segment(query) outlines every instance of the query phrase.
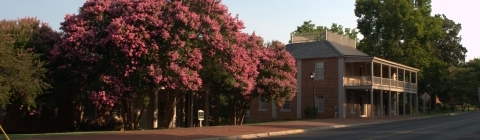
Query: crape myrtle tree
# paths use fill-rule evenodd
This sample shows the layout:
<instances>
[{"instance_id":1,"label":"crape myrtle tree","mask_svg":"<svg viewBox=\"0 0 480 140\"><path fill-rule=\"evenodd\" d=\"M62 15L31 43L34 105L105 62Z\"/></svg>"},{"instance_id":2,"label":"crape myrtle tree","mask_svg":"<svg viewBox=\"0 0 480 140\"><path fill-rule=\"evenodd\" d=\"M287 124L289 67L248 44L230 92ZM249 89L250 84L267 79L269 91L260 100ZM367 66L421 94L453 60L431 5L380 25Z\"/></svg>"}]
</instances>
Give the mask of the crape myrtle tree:
<instances>
[{"instance_id":1,"label":"crape myrtle tree","mask_svg":"<svg viewBox=\"0 0 480 140\"><path fill-rule=\"evenodd\" d=\"M37 98L43 94L43 92L51 87L46 80L47 69L43 57L42 52L38 50L44 46L53 47L54 42L59 39L58 34L51 29L46 23L42 23L35 18L29 17L16 20L1 20L0 25L0 103L3 107L14 104L20 106L20 109L27 111L32 111L36 113L34 109L43 105L44 103L38 101Z\"/></svg>"},{"instance_id":2,"label":"crape myrtle tree","mask_svg":"<svg viewBox=\"0 0 480 140\"><path fill-rule=\"evenodd\" d=\"M264 46L262 39L254 34L249 36L244 34L236 38L240 41L246 42L235 46L237 49L232 48L232 53L228 53L231 55L233 61L223 64L226 69L217 69L216 75L215 79L218 81L212 81L224 97L227 97L227 106L231 108L230 113L230 122L234 125L240 125L243 123L245 114L249 107L250 102L256 98L266 101L274 101L279 106L283 105L284 101L292 99L295 94L296 88L296 80L295 76L296 72L295 60L293 58L286 50L284 45L278 41L274 41ZM215 65L210 65L206 67L217 66Z\"/></svg>"},{"instance_id":3,"label":"crape myrtle tree","mask_svg":"<svg viewBox=\"0 0 480 140\"><path fill-rule=\"evenodd\" d=\"M260 58L260 62L258 66L259 74L255 88L250 96L253 97L258 97L262 100L267 101L275 101L277 106L282 106L286 101L290 101L295 95L297 87L296 83L297 81L295 76L297 71L296 67L295 60L291 54L287 52L284 44L278 41L267 42L264 49L263 54Z\"/></svg>"},{"instance_id":4,"label":"crape myrtle tree","mask_svg":"<svg viewBox=\"0 0 480 140\"><path fill-rule=\"evenodd\" d=\"M63 42L52 50L52 60L61 60L66 63L58 69L72 70L73 78L78 79L79 90L91 100L103 114L99 117L109 116L108 111L116 105L120 107L120 113L125 129L129 130L137 128L143 111L137 114L132 112L138 109L133 106L141 103L143 110L149 102L149 94L158 91L161 86L167 87L168 96L167 112L173 112L173 107L186 90L197 90L201 83L198 72L201 68L200 62L202 58L197 42L202 39L198 37L201 30L198 15L192 12L180 1L156 1L152 0L140 1L117 0L119 1L98 0L94 1L88 1L81 7L78 15L67 15L61 29L66 33L63 37ZM173 113L166 113L167 119L172 120ZM106 118L99 118L100 122ZM167 127L172 127L170 122Z\"/></svg>"},{"instance_id":5,"label":"crape myrtle tree","mask_svg":"<svg viewBox=\"0 0 480 140\"><path fill-rule=\"evenodd\" d=\"M291 69L296 70L293 57L286 53L285 47L277 47L266 49L263 45L263 40L254 34L249 35L240 31L244 28L243 22L236 17L232 17L226 6L217 1L209 0L205 1L200 0L196 1L184 1L191 11L198 13L200 20L202 31L199 36L198 44L200 45L203 58L201 63L203 68L199 71L204 85L217 92L227 97L229 107L231 107L231 122L233 125L242 124L244 116L250 102L261 94L277 94L265 97L272 97L279 101L286 100L280 98L291 98L295 92L290 92L285 89L296 88L296 85L284 84L290 81L288 74L294 75L296 71L287 71ZM265 85L270 81L258 81L264 77L279 80L286 80L279 86L288 86L280 88L271 87L278 90L274 92L259 92L255 93L256 86L261 82ZM267 75L265 71L269 70L274 71L272 67L283 67L275 72L281 72ZM265 57L278 57L274 62L267 61ZM260 65L264 65L268 68L259 68ZM270 55L265 56L265 53L270 53ZM278 53L273 56L272 52ZM261 62L271 62L269 64ZM282 57L275 55L284 55ZM281 74L282 70L286 71ZM277 64L282 66L276 66Z\"/></svg>"},{"instance_id":6,"label":"crape myrtle tree","mask_svg":"<svg viewBox=\"0 0 480 140\"><path fill-rule=\"evenodd\" d=\"M249 36L240 31L244 28L242 22L229 14L227 8L218 1L210 0L168 1L130 1L126 0L110 1L96 0L98 1L88 1L81 7L78 15L67 15L61 28L64 32L63 41L51 51L51 60L65 62L65 64L58 67L59 71L63 70L70 73L78 88L79 95L86 95L105 114L100 116L106 117L110 109L116 105L120 106L121 116L125 129L134 129L138 126L141 116L132 112L136 109L132 105L142 104L143 108L150 102L148 94L157 92L162 85L167 89L166 120L165 127L172 128L176 104L186 92L198 90L204 80L208 84L219 87L224 91L241 95L249 94L254 87L258 73L256 69L258 62L256 55L260 53L246 46L253 46L248 43Z\"/></svg>"}]
</instances>

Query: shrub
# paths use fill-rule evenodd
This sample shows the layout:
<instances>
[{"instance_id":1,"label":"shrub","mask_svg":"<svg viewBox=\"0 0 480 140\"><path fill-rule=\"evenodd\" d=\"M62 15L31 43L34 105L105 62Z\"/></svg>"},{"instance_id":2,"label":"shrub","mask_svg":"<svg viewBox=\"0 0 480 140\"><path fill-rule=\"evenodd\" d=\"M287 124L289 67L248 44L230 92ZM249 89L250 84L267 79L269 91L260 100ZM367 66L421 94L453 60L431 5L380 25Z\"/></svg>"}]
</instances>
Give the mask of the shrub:
<instances>
[{"instance_id":1,"label":"shrub","mask_svg":"<svg viewBox=\"0 0 480 140\"><path fill-rule=\"evenodd\" d=\"M307 107L304 109L304 113L307 118L314 118L314 116L315 112L319 109L318 108L314 107Z\"/></svg>"}]
</instances>

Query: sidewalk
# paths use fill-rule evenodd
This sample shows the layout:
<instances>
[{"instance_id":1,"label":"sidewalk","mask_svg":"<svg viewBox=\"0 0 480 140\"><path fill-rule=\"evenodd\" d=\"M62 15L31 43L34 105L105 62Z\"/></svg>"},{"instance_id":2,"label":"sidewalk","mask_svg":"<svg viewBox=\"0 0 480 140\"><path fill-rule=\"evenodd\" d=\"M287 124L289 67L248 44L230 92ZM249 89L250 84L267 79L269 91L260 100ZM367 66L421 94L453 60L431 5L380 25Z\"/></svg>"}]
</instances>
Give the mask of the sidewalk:
<instances>
[{"instance_id":1,"label":"sidewalk","mask_svg":"<svg viewBox=\"0 0 480 140\"><path fill-rule=\"evenodd\" d=\"M19 138L25 140L65 139L72 140L129 140L133 139L140 140L161 139L170 140L181 140L198 139L209 140L232 139L246 139L291 134L313 131L325 130L338 128L387 122L412 119L425 118L424 116L410 116L402 116L389 118L388 116L381 118L354 118L332 119L320 119L295 121L281 122L265 123L252 125L232 126L214 126L206 127L182 128L158 130L132 131L122 132L111 132L93 133L70 135L41 136L33 138Z\"/></svg>"}]
</instances>

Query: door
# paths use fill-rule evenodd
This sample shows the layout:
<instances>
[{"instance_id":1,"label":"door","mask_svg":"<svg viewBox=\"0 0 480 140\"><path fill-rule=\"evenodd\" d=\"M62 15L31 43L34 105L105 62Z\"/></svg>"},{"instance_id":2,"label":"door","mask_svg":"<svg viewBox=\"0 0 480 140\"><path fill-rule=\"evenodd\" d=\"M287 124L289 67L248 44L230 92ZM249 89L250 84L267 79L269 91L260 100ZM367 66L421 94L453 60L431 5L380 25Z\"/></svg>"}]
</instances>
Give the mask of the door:
<instances>
[{"instance_id":1,"label":"door","mask_svg":"<svg viewBox=\"0 0 480 140\"><path fill-rule=\"evenodd\" d=\"M359 76L363 76L363 67L361 65L359 68Z\"/></svg>"},{"instance_id":2,"label":"door","mask_svg":"<svg viewBox=\"0 0 480 140\"><path fill-rule=\"evenodd\" d=\"M366 107L365 100L364 96L359 96L359 101L360 109L359 107L360 111L359 109L360 115L359 113L360 117L367 117L366 114Z\"/></svg>"}]
</instances>

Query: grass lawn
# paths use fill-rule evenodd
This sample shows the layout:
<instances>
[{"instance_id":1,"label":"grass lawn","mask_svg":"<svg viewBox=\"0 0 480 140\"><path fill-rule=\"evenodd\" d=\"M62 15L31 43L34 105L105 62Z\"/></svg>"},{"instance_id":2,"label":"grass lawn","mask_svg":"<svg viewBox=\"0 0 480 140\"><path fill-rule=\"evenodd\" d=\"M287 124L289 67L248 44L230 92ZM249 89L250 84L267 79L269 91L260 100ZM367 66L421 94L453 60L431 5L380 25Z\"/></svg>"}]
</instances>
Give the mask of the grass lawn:
<instances>
[{"instance_id":1,"label":"grass lawn","mask_svg":"<svg viewBox=\"0 0 480 140\"><path fill-rule=\"evenodd\" d=\"M67 136L81 135L94 134L103 134L108 133L121 132L119 131L98 131L94 132L66 132L52 133L48 133L30 134L8 134L8 137L11 139L31 138L36 138L43 137L41 138L48 137ZM3 135L3 133L1 137L0 135L0 139L5 137Z\"/></svg>"}]
</instances>

